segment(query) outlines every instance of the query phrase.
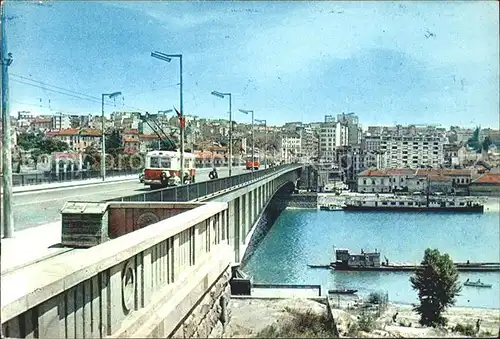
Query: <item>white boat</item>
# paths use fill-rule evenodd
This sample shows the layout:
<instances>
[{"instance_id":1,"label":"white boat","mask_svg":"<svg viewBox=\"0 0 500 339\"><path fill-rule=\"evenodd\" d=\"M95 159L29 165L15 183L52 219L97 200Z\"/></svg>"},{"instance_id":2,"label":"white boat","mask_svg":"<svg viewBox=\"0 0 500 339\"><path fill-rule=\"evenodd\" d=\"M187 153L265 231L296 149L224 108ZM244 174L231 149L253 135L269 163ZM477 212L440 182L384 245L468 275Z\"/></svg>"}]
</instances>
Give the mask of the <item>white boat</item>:
<instances>
[{"instance_id":1,"label":"white boat","mask_svg":"<svg viewBox=\"0 0 500 339\"><path fill-rule=\"evenodd\" d=\"M335 204L328 204L326 205L322 205L320 206L320 210L333 211L341 211L343 210L343 206Z\"/></svg>"},{"instance_id":2,"label":"white boat","mask_svg":"<svg viewBox=\"0 0 500 339\"><path fill-rule=\"evenodd\" d=\"M347 200L344 209L356 211L414 211L419 212L423 211L450 212L471 212L482 213L484 208L482 204L465 198L433 196L434 197L417 197L354 197Z\"/></svg>"}]
</instances>

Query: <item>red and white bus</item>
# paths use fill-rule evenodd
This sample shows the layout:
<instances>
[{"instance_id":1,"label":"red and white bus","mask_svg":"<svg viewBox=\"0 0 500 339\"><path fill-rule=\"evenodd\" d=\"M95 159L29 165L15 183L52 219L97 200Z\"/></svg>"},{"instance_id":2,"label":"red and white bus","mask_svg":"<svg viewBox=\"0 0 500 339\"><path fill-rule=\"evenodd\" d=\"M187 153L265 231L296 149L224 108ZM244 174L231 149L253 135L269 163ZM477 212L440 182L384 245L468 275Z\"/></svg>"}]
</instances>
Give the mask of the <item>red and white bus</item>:
<instances>
[{"instance_id":1,"label":"red and white bus","mask_svg":"<svg viewBox=\"0 0 500 339\"><path fill-rule=\"evenodd\" d=\"M258 170L260 166L259 154L255 154L252 159L252 155L248 156L246 159L246 169L250 169L255 168L253 169Z\"/></svg>"},{"instance_id":2,"label":"red and white bus","mask_svg":"<svg viewBox=\"0 0 500 339\"><path fill-rule=\"evenodd\" d=\"M183 184L194 183L196 174L195 161L195 155L191 153L184 153L184 180L181 180L180 175L180 152L168 151L152 151L147 153L145 161L144 180L144 185L149 185L152 189L156 189L169 186L177 186Z\"/></svg>"}]
</instances>

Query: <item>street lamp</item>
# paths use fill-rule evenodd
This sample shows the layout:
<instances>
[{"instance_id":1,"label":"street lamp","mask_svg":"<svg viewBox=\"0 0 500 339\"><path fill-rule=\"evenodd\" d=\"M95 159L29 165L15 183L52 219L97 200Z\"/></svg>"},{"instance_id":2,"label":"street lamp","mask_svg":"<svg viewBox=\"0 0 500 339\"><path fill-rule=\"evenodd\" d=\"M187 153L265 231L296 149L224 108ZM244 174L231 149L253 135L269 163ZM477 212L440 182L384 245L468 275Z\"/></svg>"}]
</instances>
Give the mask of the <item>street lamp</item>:
<instances>
[{"instance_id":1,"label":"street lamp","mask_svg":"<svg viewBox=\"0 0 500 339\"><path fill-rule=\"evenodd\" d=\"M105 148L105 127L104 106L104 98L107 97L111 99L121 95L123 93L119 92L112 92L114 93L106 94L102 94L102 105L101 130L102 128L101 135L102 142L101 151L101 175L103 182L105 179L106 172L105 155L106 157Z\"/></svg>"},{"instance_id":2,"label":"street lamp","mask_svg":"<svg viewBox=\"0 0 500 339\"><path fill-rule=\"evenodd\" d=\"M253 110L249 110L239 109L239 111L245 114L247 114L251 113L252 121L252 153L251 151L252 159L252 167L251 169L253 173L254 169L254 140L254 112Z\"/></svg>"},{"instance_id":3,"label":"street lamp","mask_svg":"<svg viewBox=\"0 0 500 339\"><path fill-rule=\"evenodd\" d=\"M229 165L228 171L229 173L229 177L231 177L232 173L232 160L233 162L232 155L232 104L232 100L231 93L223 93L216 91L212 91L211 94L220 98L225 98L225 96L229 96Z\"/></svg>"},{"instance_id":4,"label":"street lamp","mask_svg":"<svg viewBox=\"0 0 500 339\"><path fill-rule=\"evenodd\" d=\"M180 64L180 161L181 179L181 183L184 184L184 126L183 97L183 85L182 68L183 70L182 63L182 54L167 54L160 52L156 51L151 53L151 57L167 62L171 62L172 58L179 58Z\"/></svg>"},{"instance_id":5,"label":"street lamp","mask_svg":"<svg viewBox=\"0 0 500 339\"><path fill-rule=\"evenodd\" d=\"M256 122L260 124L264 124L265 132L265 142L264 155L265 169L269 168L268 167L267 160L267 156L266 156L268 144L267 126L267 122L264 118L264 120L259 119L255 119Z\"/></svg>"}]
</instances>

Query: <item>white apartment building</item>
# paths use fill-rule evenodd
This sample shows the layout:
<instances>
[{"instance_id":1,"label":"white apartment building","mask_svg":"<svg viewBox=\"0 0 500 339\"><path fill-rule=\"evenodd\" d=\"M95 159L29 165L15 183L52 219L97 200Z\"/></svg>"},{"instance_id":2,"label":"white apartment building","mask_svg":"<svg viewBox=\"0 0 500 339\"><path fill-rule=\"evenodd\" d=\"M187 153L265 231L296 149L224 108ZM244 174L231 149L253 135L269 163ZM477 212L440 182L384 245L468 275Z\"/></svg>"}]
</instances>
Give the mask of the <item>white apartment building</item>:
<instances>
[{"instance_id":1,"label":"white apartment building","mask_svg":"<svg viewBox=\"0 0 500 339\"><path fill-rule=\"evenodd\" d=\"M301 139L300 134L292 132L280 136L279 143L280 157L282 161L288 162L292 161L302 153L302 149L301 147L302 143Z\"/></svg>"},{"instance_id":2,"label":"white apartment building","mask_svg":"<svg viewBox=\"0 0 500 339\"><path fill-rule=\"evenodd\" d=\"M348 126L340 122L328 122L322 124L319 135L319 147L320 157L329 158L335 158L335 148L348 145Z\"/></svg>"},{"instance_id":3,"label":"white apartment building","mask_svg":"<svg viewBox=\"0 0 500 339\"><path fill-rule=\"evenodd\" d=\"M444 152L443 147L446 140L444 137L436 136L381 136L379 152L386 153L388 168L417 168L424 166L438 167L444 163Z\"/></svg>"},{"instance_id":4,"label":"white apartment building","mask_svg":"<svg viewBox=\"0 0 500 339\"><path fill-rule=\"evenodd\" d=\"M71 128L71 120L69 115L64 114L60 113L56 113L52 118L52 129L58 130Z\"/></svg>"},{"instance_id":5,"label":"white apartment building","mask_svg":"<svg viewBox=\"0 0 500 339\"><path fill-rule=\"evenodd\" d=\"M313 129L310 126L304 125L298 128L298 132L300 136L301 140L301 155L307 158L314 158L318 156L317 139Z\"/></svg>"},{"instance_id":6,"label":"white apartment building","mask_svg":"<svg viewBox=\"0 0 500 339\"><path fill-rule=\"evenodd\" d=\"M347 144L351 146L358 145L361 143L361 137L362 133L359 124L359 118L353 112L347 114L343 113L337 115L337 121L347 125L348 130L347 133Z\"/></svg>"}]
</instances>

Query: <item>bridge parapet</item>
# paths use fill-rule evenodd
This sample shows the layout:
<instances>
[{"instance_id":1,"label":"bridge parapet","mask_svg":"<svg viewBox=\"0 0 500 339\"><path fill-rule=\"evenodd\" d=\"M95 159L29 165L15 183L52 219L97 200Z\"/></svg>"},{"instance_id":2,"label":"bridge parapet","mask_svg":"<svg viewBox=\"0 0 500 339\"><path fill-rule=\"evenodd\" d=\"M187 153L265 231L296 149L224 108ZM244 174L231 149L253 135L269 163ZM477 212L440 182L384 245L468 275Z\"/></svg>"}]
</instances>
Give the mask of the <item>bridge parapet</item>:
<instances>
[{"instance_id":1,"label":"bridge parapet","mask_svg":"<svg viewBox=\"0 0 500 339\"><path fill-rule=\"evenodd\" d=\"M174 202L189 201L216 194L222 191L235 188L241 185L247 184L251 182L259 180L267 176L295 168L302 167L297 164L286 164L266 169L223 178L180 186L148 191L146 192L123 197L109 199L104 201L110 202L112 201L135 202L158 201L170 201Z\"/></svg>"},{"instance_id":2,"label":"bridge parapet","mask_svg":"<svg viewBox=\"0 0 500 339\"><path fill-rule=\"evenodd\" d=\"M192 336L198 327L198 335L207 336L215 321L227 321L228 316L225 301L229 292L230 265L232 254L229 244L227 216L228 204L221 202L192 204L193 208L88 249L77 249L15 271L2 276L1 302L2 308L2 333L4 337L65 338L89 338L145 336L165 337L174 333ZM203 305L212 305L195 310L199 300L203 300ZM191 317L186 321L182 318L191 312ZM166 209L176 204L168 203Z\"/></svg>"}]
</instances>

